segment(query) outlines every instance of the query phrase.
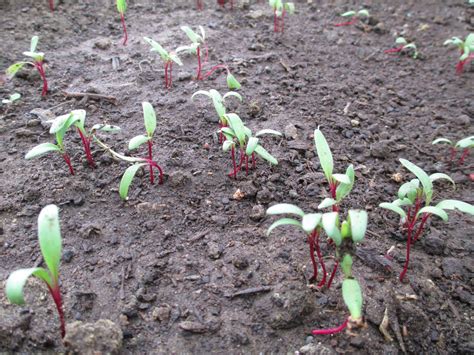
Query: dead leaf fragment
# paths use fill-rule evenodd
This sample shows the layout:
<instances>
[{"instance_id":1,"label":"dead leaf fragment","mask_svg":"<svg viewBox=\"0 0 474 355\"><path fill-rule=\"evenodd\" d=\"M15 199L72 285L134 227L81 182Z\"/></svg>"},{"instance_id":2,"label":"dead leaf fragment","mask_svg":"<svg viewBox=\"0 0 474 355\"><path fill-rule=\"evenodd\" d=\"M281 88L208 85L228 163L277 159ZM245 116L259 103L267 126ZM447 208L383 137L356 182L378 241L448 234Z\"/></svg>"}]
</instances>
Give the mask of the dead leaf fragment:
<instances>
[{"instance_id":1,"label":"dead leaf fragment","mask_svg":"<svg viewBox=\"0 0 474 355\"><path fill-rule=\"evenodd\" d=\"M245 197L245 194L239 189L237 189L235 193L233 195L233 199L240 201L241 200Z\"/></svg>"},{"instance_id":2,"label":"dead leaf fragment","mask_svg":"<svg viewBox=\"0 0 474 355\"><path fill-rule=\"evenodd\" d=\"M393 180L398 183L402 182L403 180L403 175L400 173L398 172L396 173L391 176L392 180Z\"/></svg>"}]
</instances>

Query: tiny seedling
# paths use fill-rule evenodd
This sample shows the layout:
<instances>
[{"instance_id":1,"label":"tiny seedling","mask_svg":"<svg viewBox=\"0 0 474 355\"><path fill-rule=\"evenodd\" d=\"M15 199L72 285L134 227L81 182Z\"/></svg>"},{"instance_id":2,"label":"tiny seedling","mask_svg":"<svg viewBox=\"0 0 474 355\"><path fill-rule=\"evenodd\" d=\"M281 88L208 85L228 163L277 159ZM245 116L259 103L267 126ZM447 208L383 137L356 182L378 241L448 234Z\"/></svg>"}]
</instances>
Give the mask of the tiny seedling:
<instances>
[{"instance_id":1,"label":"tiny seedling","mask_svg":"<svg viewBox=\"0 0 474 355\"><path fill-rule=\"evenodd\" d=\"M448 139L444 138L438 138L433 141L432 144L448 144L450 147L450 155L449 159L452 164L456 157L457 150L460 149L462 150L461 156L458 162L458 166L462 165L469 154L469 150L474 147L474 136L471 136L460 140L454 144L454 142Z\"/></svg>"},{"instance_id":2,"label":"tiny seedling","mask_svg":"<svg viewBox=\"0 0 474 355\"><path fill-rule=\"evenodd\" d=\"M274 18L274 33L279 32L284 33L284 17L287 12L291 16L295 10L295 6L293 2L286 2L283 0L269 0L269 4L273 10Z\"/></svg>"},{"instance_id":3,"label":"tiny seedling","mask_svg":"<svg viewBox=\"0 0 474 355\"><path fill-rule=\"evenodd\" d=\"M199 28L201 33L200 35L194 32L190 27L186 26L182 26L181 28L186 34L191 41L191 45L187 46L182 46L177 48L175 53L179 53L185 51L193 55L197 55L198 65L196 77L196 80L202 80L203 78L202 73L201 75L202 67L207 63L208 57L208 48L207 46L204 28L200 25ZM205 56L203 61L202 59L201 47L203 46L205 51Z\"/></svg>"},{"instance_id":4,"label":"tiny seedling","mask_svg":"<svg viewBox=\"0 0 474 355\"><path fill-rule=\"evenodd\" d=\"M193 94L191 98L193 100L196 95L205 95L211 99L217 114L219 118L219 128L228 127L228 122L226 116L225 99L228 97L233 96L237 98L242 101L241 95L236 92L228 92L223 96L216 90L212 89L208 91L201 90ZM223 134L220 130L219 143L223 143Z\"/></svg>"},{"instance_id":5,"label":"tiny seedling","mask_svg":"<svg viewBox=\"0 0 474 355\"><path fill-rule=\"evenodd\" d=\"M148 149L148 160L153 162L152 146L153 148L153 136L156 129L156 115L153 106L148 102L142 102L145 129L146 131L146 135L139 135L132 138L129 143L128 148L130 150L138 149L142 144L147 143ZM154 184L154 177L153 166L150 164L149 168L150 172L150 180L151 184Z\"/></svg>"},{"instance_id":6,"label":"tiny seedling","mask_svg":"<svg viewBox=\"0 0 474 355\"><path fill-rule=\"evenodd\" d=\"M474 60L474 33L470 33L463 42L459 37L454 37L444 42L444 45L456 45L460 52L461 56L456 66L456 74L460 74L463 72L465 65L469 63L470 61Z\"/></svg>"},{"instance_id":7,"label":"tiny seedling","mask_svg":"<svg viewBox=\"0 0 474 355\"><path fill-rule=\"evenodd\" d=\"M123 41L123 45L126 45L128 39L128 35L124 16L127 8L127 5L126 0L117 0L116 3L118 12L120 13L121 21L123 29L124 35Z\"/></svg>"},{"instance_id":8,"label":"tiny seedling","mask_svg":"<svg viewBox=\"0 0 474 355\"><path fill-rule=\"evenodd\" d=\"M355 11L349 11L342 14L340 16L348 18L351 18L351 20L347 22L337 23L333 26L339 27L342 26L346 26L355 24L355 23L363 18L369 18L370 16L369 11L365 9L361 9L363 10Z\"/></svg>"},{"instance_id":9,"label":"tiny seedling","mask_svg":"<svg viewBox=\"0 0 474 355\"><path fill-rule=\"evenodd\" d=\"M241 88L241 85L230 71L229 67L224 64L220 64L213 67L203 75L203 79L205 79L212 75L214 72L220 69L224 69L227 73L227 75L226 79L227 85L230 90L237 90Z\"/></svg>"},{"instance_id":10,"label":"tiny seedling","mask_svg":"<svg viewBox=\"0 0 474 355\"><path fill-rule=\"evenodd\" d=\"M151 52L157 52L160 56L164 63L165 77L165 88L170 89L172 86L172 67L173 61L180 66L182 66L182 63L176 52L169 52L164 49L161 45L148 37L144 37L144 40L151 45Z\"/></svg>"},{"instance_id":11,"label":"tiny seedling","mask_svg":"<svg viewBox=\"0 0 474 355\"><path fill-rule=\"evenodd\" d=\"M17 93L13 93L15 94L10 95L8 99L2 99L2 104L9 105L13 104L13 103L21 98L21 94Z\"/></svg>"},{"instance_id":12,"label":"tiny seedling","mask_svg":"<svg viewBox=\"0 0 474 355\"><path fill-rule=\"evenodd\" d=\"M338 212L325 213L321 218L323 229L336 246L336 261L334 271L340 263L344 276L342 287L342 296L350 315L339 327L327 329L319 329L311 331L313 335L325 335L338 333L347 327L350 330L356 328L364 327L364 323L362 315L363 295L358 281L352 276L353 254L355 250L355 246L363 240L367 229L368 216L366 211L360 210L349 210L347 220L339 224ZM329 281L329 285L331 284L334 272Z\"/></svg>"},{"instance_id":13,"label":"tiny seedling","mask_svg":"<svg viewBox=\"0 0 474 355\"><path fill-rule=\"evenodd\" d=\"M34 66L37 70L39 74L43 81L42 96L45 96L48 90L48 85L43 64L44 62L44 53L36 52L36 48L38 43L39 37L34 35L31 40L30 46L30 50L22 53L24 56L32 58L33 62L26 61L18 62L10 66L6 71L7 76L10 78L14 77L17 72L26 64Z\"/></svg>"},{"instance_id":14,"label":"tiny seedling","mask_svg":"<svg viewBox=\"0 0 474 355\"><path fill-rule=\"evenodd\" d=\"M406 39L403 37L400 37L396 38L395 43L399 46L384 51L384 53L401 53L406 52L410 53L413 58L417 59L419 54L415 43L408 43Z\"/></svg>"},{"instance_id":15,"label":"tiny seedling","mask_svg":"<svg viewBox=\"0 0 474 355\"><path fill-rule=\"evenodd\" d=\"M440 179L445 179L449 181L454 185L453 180L447 175L443 173L435 173L429 176L426 172L419 167L405 159L399 159L404 167L414 174L417 178L403 184L398 191L398 199L390 203L385 202L380 204L379 206L394 212L400 215L401 219L400 223L405 231L407 236L406 259L402 273L399 275L402 282L407 272L410 258L410 248L422 235L427 221L433 214L445 221L449 220L446 210L452 210L457 209L462 212L474 215L474 206L464 202L456 200L443 200L434 206L430 205L432 201L433 193L433 182Z\"/></svg>"},{"instance_id":16,"label":"tiny seedling","mask_svg":"<svg viewBox=\"0 0 474 355\"><path fill-rule=\"evenodd\" d=\"M246 172L247 176L249 168L248 162L250 156L252 159L252 164L253 168L256 168L256 160L255 153L268 162L273 165L277 165L278 163L277 159L275 158L262 147L259 141L260 136L267 134L282 136L280 132L270 129L264 129L259 131L253 136L252 131L247 127L243 123L239 116L233 112L225 115L226 120L228 123L228 127L221 128L221 131L227 139L223 142L223 148L224 152L231 150L231 155L233 167L233 171L229 175L231 178L232 176L236 179L238 170L239 172L242 168L243 163L245 160ZM235 151L238 144L240 151L240 161L238 167L236 163L236 156Z\"/></svg>"},{"instance_id":17,"label":"tiny seedling","mask_svg":"<svg viewBox=\"0 0 474 355\"><path fill-rule=\"evenodd\" d=\"M339 211L339 204L352 190L355 178L354 168L352 164L347 167L345 174L333 174L334 167L332 154L328 144L322 132L317 128L314 132L314 136L316 151L322 168L329 185L329 188L331 197L325 198L318 207L318 209L324 209L322 208L332 207L333 212Z\"/></svg>"},{"instance_id":18,"label":"tiny seedling","mask_svg":"<svg viewBox=\"0 0 474 355\"><path fill-rule=\"evenodd\" d=\"M54 205L48 205L41 210L38 219L38 234L41 253L48 269L37 267L25 269L20 269L12 272L6 282L5 293L10 302L19 305L25 304L24 297L24 287L29 277L34 276L45 282L50 293L55 303L59 317L61 333L62 338L64 338L66 329L65 324L59 280L59 269L61 257L62 244L58 212L58 207Z\"/></svg>"}]
</instances>

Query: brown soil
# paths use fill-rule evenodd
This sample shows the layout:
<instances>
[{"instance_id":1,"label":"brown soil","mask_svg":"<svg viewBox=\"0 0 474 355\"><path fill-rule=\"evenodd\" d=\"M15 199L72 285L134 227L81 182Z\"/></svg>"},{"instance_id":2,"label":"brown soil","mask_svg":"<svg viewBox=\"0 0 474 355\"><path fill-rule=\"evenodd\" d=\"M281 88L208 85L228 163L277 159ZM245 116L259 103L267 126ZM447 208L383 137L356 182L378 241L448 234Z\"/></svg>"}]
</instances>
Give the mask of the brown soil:
<instances>
[{"instance_id":1,"label":"brown soil","mask_svg":"<svg viewBox=\"0 0 474 355\"><path fill-rule=\"evenodd\" d=\"M435 136L459 139L473 134L473 71L469 68L459 77L453 71L459 53L442 45L445 39L473 32L473 11L462 1L365 1L380 25L333 28L347 1L297 2L297 14L287 18L285 34L273 34L271 12L266 3L251 4L250 9L221 10L210 0L202 12L194 12L194 3L131 1L126 16L130 44L122 47L120 19L114 6L65 0L52 15L45 1L0 3L2 35L0 69L20 60L33 34L40 35L39 49L46 54L50 93L41 100L41 82L35 71L24 70L18 77L0 86L1 98L18 91L23 97L13 107L0 107L0 280L5 280L13 269L42 264L36 234L36 218L43 205L59 204L64 246L61 280L67 322L109 319L120 325L124 333L123 352L204 353L287 353L305 347L317 352L399 353L473 353L473 263L472 218L452 212L448 224L433 219L420 243L415 244L407 284L400 284L397 277L405 261L405 244L395 216L377 207L380 202L393 200L399 185L391 176L400 172L404 180L412 178L397 160L405 157L430 172L449 172L458 184L454 192L448 184L436 184L435 200L454 197L472 203L472 157L461 167L449 167L443 147L430 145ZM266 208L273 203L290 202L312 211L328 193L314 150L312 133L319 125L330 143L338 172L353 162L357 172L356 186L341 208L365 208L369 213L369 231L353 267L362 286L367 327L352 334L310 337L311 329L338 326L348 315L340 294L341 274L331 289L315 290L307 286L310 264L304 235L295 229L281 229L268 238L265 233L272 220L263 215ZM238 113L251 128L296 129L296 138L266 139L266 146L281 162L273 169L260 161L257 169L229 180L230 160L215 141L216 123L212 106L205 100L190 101L191 94L200 89L226 91L223 75L201 82L194 81L196 58L186 57L183 67L174 67L174 88L164 90L162 63L141 38L148 35L169 49L187 42L180 25L203 25L207 32L211 63L227 62L242 85L243 104L232 103L230 110ZM122 127L122 132L104 140L123 153L130 138L144 132L141 101L151 101L159 116L154 155L167 174L164 185L150 186L146 172L133 181L128 202L122 202L116 190L126 164L115 162L97 146L92 146L98 169L88 168L78 137L72 132L67 143L77 175L71 177L60 157L52 156L26 162L23 155L36 144L52 140L36 111L50 110L53 117L80 108L87 110L89 127L103 121ZM27 288L27 306L9 305L0 287L0 352L62 351L57 316L44 286L32 281ZM384 54L400 31L418 45L423 59ZM62 92L94 92L116 97L117 101L66 98ZM387 308L393 342L387 342L378 329ZM384 267L384 253L394 245L394 260ZM324 242L322 247L331 268L333 250ZM234 295L249 288L262 288L262 292ZM241 201L232 198L238 188L246 195Z\"/></svg>"}]
</instances>

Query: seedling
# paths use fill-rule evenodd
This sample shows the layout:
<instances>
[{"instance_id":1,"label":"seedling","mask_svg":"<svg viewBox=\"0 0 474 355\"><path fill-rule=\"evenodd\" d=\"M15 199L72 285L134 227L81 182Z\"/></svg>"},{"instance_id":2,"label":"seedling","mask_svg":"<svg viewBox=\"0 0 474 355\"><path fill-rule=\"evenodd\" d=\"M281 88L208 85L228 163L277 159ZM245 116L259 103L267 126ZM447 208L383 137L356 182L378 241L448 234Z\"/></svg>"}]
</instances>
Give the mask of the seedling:
<instances>
[{"instance_id":1,"label":"seedling","mask_svg":"<svg viewBox=\"0 0 474 355\"><path fill-rule=\"evenodd\" d=\"M41 210L38 219L38 234L41 253L48 269L37 267L25 269L20 269L12 272L6 282L5 293L10 302L19 305L25 304L24 297L24 287L29 277L34 276L45 282L50 293L55 303L59 317L61 333L63 339L65 335L65 324L59 280L59 269L61 257L62 244L58 212L58 207L54 205L48 205Z\"/></svg>"},{"instance_id":2,"label":"seedling","mask_svg":"<svg viewBox=\"0 0 474 355\"><path fill-rule=\"evenodd\" d=\"M347 22L337 23L334 26L338 27L352 25L356 23L363 18L369 18L370 16L369 11L365 9L361 9L363 10L355 11L349 11L342 14L340 16L344 17L351 18L351 20Z\"/></svg>"},{"instance_id":3,"label":"seedling","mask_svg":"<svg viewBox=\"0 0 474 355\"><path fill-rule=\"evenodd\" d=\"M157 52L160 56L164 63L165 77L165 88L170 89L172 86L172 67L173 61L180 66L182 66L182 63L176 52L169 52L164 49L161 45L148 37L144 37L145 41L149 43L152 46L151 51L153 52Z\"/></svg>"},{"instance_id":4,"label":"seedling","mask_svg":"<svg viewBox=\"0 0 474 355\"><path fill-rule=\"evenodd\" d=\"M10 105L21 98L21 94L17 93L13 93L15 94L10 95L8 99L2 99L2 104Z\"/></svg>"},{"instance_id":5,"label":"seedling","mask_svg":"<svg viewBox=\"0 0 474 355\"><path fill-rule=\"evenodd\" d=\"M36 48L39 40L38 36L33 36L31 40L30 46L30 50L22 53L24 56L32 58L33 62L26 61L18 62L10 66L6 71L7 76L11 79L23 66L27 64L35 67L43 81L42 96L45 96L48 90L48 85L45 73L43 64L44 60L44 53L36 52Z\"/></svg>"},{"instance_id":6,"label":"seedling","mask_svg":"<svg viewBox=\"0 0 474 355\"><path fill-rule=\"evenodd\" d=\"M205 32L203 27L199 25L201 35L194 32L190 27L186 26L182 26L181 28L186 34L190 40L191 40L192 44L188 46L181 46L176 49L176 53L183 51L185 51L193 55L197 55L198 63L196 78L198 81L204 79L201 73L202 69L202 66L206 64L208 59L208 49L207 44L205 41ZM201 50L201 46L204 46L205 50L205 57L202 63Z\"/></svg>"},{"instance_id":7,"label":"seedling","mask_svg":"<svg viewBox=\"0 0 474 355\"><path fill-rule=\"evenodd\" d=\"M117 7L117 9L120 14L124 35L123 41L123 45L126 45L128 38L127 30L124 15L125 14L127 7L126 0L118 0L116 1Z\"/></svg>"},{"instance_id":8,"label":"seedling","mask_svg":"<svg viewBox=\"0 0 474 355\"><path fill-rule=\"evenodd\" d=\"M440 179L445 179L451 182L454 187L454 182L448 175L441 173L435 173L429 176L419 167L405 159L399 159L404 167L414 174L417 178L405 183L399 188L398 195L398 199L390 203L384 202L378 206L392 211L400 215L401 219L400 223L405 231L407 236L406 259L403 270L400 275L400 280L402 282L407 272L410 258L410 248L422 235L427 221L433 214L439 217L444 221L448 221L448 216L445 210L452 210L457 209L462 212L474 215L474 206L464 202L456 200L443 200L434 206L430 205L432 201L433 191L433 182Z\"/></svg>"},{"instance_id":9,"label":"seedling","mask_svg":"<svg viewBox=\"0 0 474 355\"><path fill-rule=\"evenodd\" d=\"M269 4L273 10L274 18L274 33L279 32L284 33L284 17L287 12L291 16L295 10L295 6L293 2L287 2L283 0L269 0Z\"/></svg>"},{"instance_id":10,"label":"seedling","mask_svg":"<svg viewBox=\"0 0 474 355\"><path fill-rule=\"evenodd\" d=\"M417 59L419 52L418 54L417 48L415 43L408 43L406 39L403 37L400 37L396 38L395 43L399 46L384 51L384 53L398 53L409 52L414 59Z\"/></svg>"},{"instance_id":11,"label":"seedling","mask_svg":"<svg viewBox=\"0 0 474 355\"><path fill-rule=\"evenodd\" d=\"M156 115L154 110L152 106L149 102L142 102L145 129L146 131L146 135L140 135L136 136L130 140L128 148L130 150L136 149L143 144L147 142L148 150L148 160L153 161L152 147L153 145L153 135L155 131L156 127ZM153 166L151 165L149 166L150 174L150 180L151 184L154 184L154 177Z\"/></svg>"},{"instance_id":12,"label":"seedling","mask_svg":"<svg viewBox=\"0 0 474 355\"><path fill-rule=\"evenodd\" d=\"M448 139L444 138L438 138L433 141L432 144L448 144L450 147L450 155L449 159L451 163L455 160L457 149L462 149L461 157L458 162L458 166L462 165L469 154L470 148L474 148L474 135L466 138L462 139L455 143Z\"/></svg>"},{"instance_id":13,"label":"seedling","mask_svg":"<svg viewBox=\"0 0 474 355\"><path fill-rule=\"evenodd\" d=\"M227 73L227 77L226 79L227 85L230 90L236 90L240 89L241 85L230 71L229 67L224 64L220 64L213 67L207 72L204 74L203 79L205 79L212 75L214 72L220 69L224 69Z\"/></svg>"},{"instance_id":14,"label":"seedling","mask_svg":"<svg viewBox=\"0 0 474 355\"><path fill-rule=\"evenodd\" d=\"M474 33L470 33L463 42L459 37L454 37L444 42L444 45L448 45L452 44L457 46L461 54L461 56L456 66L456 73L459 74L463 72L465 65L474 59Z\"/></svg>"},{"instance_id":15,"label":"seedling","mask_svg":"<svg viewBox=\"0 0 474 355\"><path fill-rule=\"evenodd\" d=\"M202 11L203 9L203 0L196 0L196 6L198 11Z\"/></svg>"},{"instance_id":16,"label":"seedling","mask_svg":"<svg viewBox=\"0 0 474 355\"><path fill-rule=\"evenodd\" d=\"M54 0L49 0L49 5L51 12L54 12Z\"/></svg>"},{"instance_id":17,"label":"seedling","mask_svg":"<svg viewBox=\"0 0 474 355\"><path fill-rule=\"evenodd\" d=\"M352 164L347 167L345 174L333 174L334 167L332 153L326 140L319 128L314 131L314 136L316 151L322 168L329 185L329 188L331 196L330 198L325 198L318 207L318 209L324 209L322 208L332 207L333 212L339 211L339 204L352 190L355 178L354 168Z\"/></svg>"},{"instance_id":18,"label":"seedling","mask_svg":"<svg viewBox=\"0 0 474 355\"><path fill-rule=\"evenodd\" d=\"M226 153L230 148L232 157L233 171L228 175L234 177L236 180L237 172L242 169L243 162L245 161L246 171L246 175L248 175L248 163L249 157L251 157L253 167L256 168L256 162L255 153L273 165L277 165L278 161L260 145L258 136L259 137L265 134L270 134L278 136L283 135L279 132L271 129L264 129L259 131L253 136L252 131L247 127L243 123L239 116L233 112L225 115L227 121L230 126L221 128L221 131L227 139L223 143L223 149ZM240 148L240 161L237 168L235 151L237 146Z\"/></svg>"},{"instance_id":19,"label":"seedling","mask_svg":"<svg viewBox=\"0 0 474 355\"><path fill-rule=\"evenodd\" d=\"M196 95L205 95L211 99L217 114L219 118L219 128L228 127L228 122L226 116L225 99L228 97L233 96L237 98L242 101L241 95L236 92L228 92L223 96L216 90L212 89L208 91L201 90L193 94L191 98L193 100ZM219 137L219 143L221 144L223 141L223 134L220 130Z\"/></svg>"},{"instance_id":20,"label":"seedling","mask_svg":"<svg viewBox=\"0 0 474 355\"><path fill-rule=\"evenodd\" d=\"M349 311L350 316L339 327L327 329L319 329L311 331L313 335L324 335L337 333L348 327L350 330L356 328L363 327L364 323L362 315L363 295L358 281L352 276L353 254L356 245L362 241L366 233L368 217L366 211L358 210L349 210L347 220L339 224L338 212L325 213L321 218L323 229L336 246L336 263L334 269L335 271L340 261L344 276L342 287L342 293L343 299ZM330 285L334 276L334 271L328 283Z\"/></svg>"}]
</instances>

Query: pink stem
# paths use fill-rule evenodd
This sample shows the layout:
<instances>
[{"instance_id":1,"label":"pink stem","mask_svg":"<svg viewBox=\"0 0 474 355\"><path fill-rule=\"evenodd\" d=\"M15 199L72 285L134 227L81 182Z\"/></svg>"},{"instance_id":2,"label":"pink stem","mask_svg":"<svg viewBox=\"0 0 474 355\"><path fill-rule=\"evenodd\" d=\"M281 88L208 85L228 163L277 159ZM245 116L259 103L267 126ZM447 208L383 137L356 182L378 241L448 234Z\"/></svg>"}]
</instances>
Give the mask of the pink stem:
<instances>
[{"instance_id":1,"label":"pink stem","mask_svg":"<svg viewBox=\"0 0 474 355\"><path fill-rule=\"evenodd\" d=\"M384 53L397 53L402 51L404 47L403 45L399 47L398 47L385 50Z\"/></svg>"},{"instance_id":2,"label":"pink stem","mask_svg":"<svg viewBox=\"0 0 474 355\"><path fill-rule=\"evenodd\" d=\"M278 32L278 24L277 15L276 11L277 13L276 7L274 10L274 31L275 33Z\"/></svg>"},{"instance_id":3,"label":"pink stem","mask_svg":"<svg viewBox=\"0 0 474 355\"><path fill-rule=\"evenodd\" d=\"M44 69L43 64L42 62L36 61L34 64L39 73L41 78L42 78L43 82L42 94L40 94L44 97L47 93L48 89L48 85Z\"/></svg>"},{"instance_id":4,"label":"pink stem","mask_svg":"<svg viewBox=\"0 0 474 355\"><path fill-rule=\"evenodd\" d=\"M255 170L256 167L256 162L255 153L252 153L252 165Z\"/></svg>"},{"instance_id":5,"label":"pink stem","mask_svg":"<svg viewBox=\"0 0 474 355\"><path fill-rule=\"evenodd\" d=\"M463 165L466 158L468 157L469 153L469 148L465 148L458 163L458 165Z\"/></svg>"},{"instance_id":6,"label":"pink stem","mask_svg":"<svg viewBox=\"0 0 474 355\"><path fill-rule=\"evenodd\" d=\"M172 86L172 68L173 62L170 62L169 65L169 88L173 87Z\"/></svg>"},{"instance_id":7,"label":"pink stem","mask_svg":"<svg viewBox=\"0 0 474 355\"><path fill-rule=\"evenodd\" d=\"M155 168L159 171L159 185L163 184L163 172L161 167L154 161L147 159L144 160L151 166Z\"/></svg>"},{"instance_id":8,"label":"pink stem","mask_svg":"<svg viewBox=\"0 0 474 355\"><path fill-rule=\"evenodd\" d=\"M80 136L84 149L89 165L91 168L95 168L95 164L91 153L90 146L90 140L86 138L82 132L78 127L77 130Z\"/></svg>"},{"instance_id":9,"label":"pink stem","mask_svg":"<svg viewBox=\"0 0 474 355\"><path fill-rule=\"evenodd\" d=\"M168 88L168 68L169 62L165 62L165 88Z\"/></svg>"},{"instance_id":10,"label":"pink stem","mask_svg":"<svg viewBox=\"0 0 474 355\"><path fill-rule=\"evenodd\" d=\"M201 46L197 47L197 57L198 61L197 76L196 75L197 80L202 80L201 73L201 58L200 47Z\"/></svg>"},{"instance_id":11,"label":"pink stem","mask_svg":"<svg viewBox=\"0 0 474 355\"><path fill-rule=\"evenodd\" d=\"M283 10L282 13L282 15L280 19L281 25L281 31L279 32L283 33L284 31L284 20L285 10Z\"/></svg>"},{"instance_id":12,"label":"pink stem","mask_svg":"<svg viewBox=\"0 0 474 355\"><path fill-rule=\"evenodd\" d=\"M317 268L317 264L314 255L314 241L317 233L316 228L312 233L308 235L308 241L310 252L310 256L313 268L313 275L310 279L310 282L312 282L316 281L317 277L317 272L318 274Z\"/></svg>"},{"instance_id":13,"label":"pink stem","mask_svg":"<svg viewBox=\"0 0 474 355\"><path fill-rule=\"evenodd\" d=\"M248 158L249 158L246 154L245 158L246 174L248 176L249 167L248 166Z\"/></svg>"},{"instance_id":14,"label":"pink stem","mask_svg":"<svg viewBox=\"0 0 474 355\"><path fill-rule=\"evenodd\" d=\"M64 153L63 155L63 159L64 159L69 168L70 173L71 175L75 175L74 172L73 167L72 167L70 158L67 153Z\"/></svg>"},{"instance_id":15,"label":"pink stem","mask_svg":"<svg viewBox=\"0 0 474 355\"><path fill-rule=\"evenodd\" d=\"M49 0L49 5L51 12L54 12L54 0Z\"/></svg>"},{"instance_id":16,"label":"pink stem","mask_svg":"<svg viewBox=\"0 0 474 355\"><path fill-rule=\"evenodd\" d=\"M328 335L335 334L340 332L346 328L348 323L348 318L346 318L346 319L339 327L326 329L318 330L313 330L312 333L314 335Z\"/></svg>"},{"instance_id":17,"label":"pink stem","mask_svg":"<svg viewBox=\"0 0 474 355\"><path fill-rule=\"evenodd\" d=\"M233 173L234 179L236 179L237 171L235 156L235 149L236 148L232 147L231 152L233 167Z\"/></svg>"},{"instance_id":18,"label":"pink stem","mask_svg":"<svg viewBox=\"0 0 474 355\"><path fill-rule=\"evenodd\" d=\"M151 139L149 140L148 141L148 158L151 162L152 160L152 146L153 144ZM154 176L153 167L151 164L149 168L150 172L150 182L153 186L154 182Z\"/></svg>"},{"instance_id":19,"label":"pink stem","mask_svg":"<svg viewBox=\"0 0 474 355\"><path fill-rule=\"evenodd\" d=\"M203 5L202 0L197 0L197 9L200 11L204 10L203 9Z\"/></svg>"},{"instance_id":20,"label":"pink stem","mask_svg":"<svg viewBox=\"0 0 474 355\"><path fill-rule=\"evenodd\" d=\"M318 287L322 287L325 285L327 276L326 274L326 270L323 258L321 252L319 244L319 234L316 234L315 239L315 248L317 253L318 259L321 265L323 276L323 277L319 284L318 283Z\"/></svg>"},{"instance_id":21,"label":"pink stem","mask_svg":"<svg viewBox=\"0 0 474 355\"><path fill-rule=\"evenodd\" d=\"M337 186L337 182L330 182L330 191L332 199L336 200L336 194ZM332 205L332 211L334 212L338 212L339 210L339 206L338 208L337 204L333 204L335 205Z\"/></svg>"},{"instance_id":22,"label":"pink stem","mask_svg":"<svg viewBox=\"0 0 474 355\"><path fill-rule=\"evenodd\" d=\"M219 134L219 144L222 144L224 139L224 136L221 129L227 126L221 122L219 122L219 129L220 127Z\"/></svg>"},{"instance_id":23,"label":"pink stem","mask_svg":"<svg viewBox=\"0 0 474 355\"><path fill-rule=\"evenodd\" d=\"M59 285L56 284L52 289L48 283L47 285L48 289L55 303L57 310L59 316L61 333L61 337L64 338L66 333L64 314L63 310L61 294L59 286Z\"/></svg>"},{"instance_id":24,"label":"pink stem","mask_svg":"<svg viewBox=\"0 0 474 355\"><path fill-rule=\"evenodd\" d=\"M125 46L127 42L128 38L127 30L125 21L124 14L122 13L120 13L121 17L121 20L124 33L123 45Z\"/></svg>"},{"instance_id":25,"label":"pink stem","mask_svg":"<svg viewBox=\"0 0 474 355\"><path fill-rule=\"evenodd\" d=\"M335 266L334 264L333 270L329 279L327 286L327 287L329 290L331 286L337 270L338 269L339 261L336 261Z\"/></svg>"},{"instance_id":26,"label":"pink stem","mask_svg":"<svg viewBox=\"0 0 474 355\"><path fill-rule=\"evenodd\" d=\"M208 72L204 74L203 78L205 79L209 77L211 75L218 69L224 69L228 72L229 70L227 66L222 64L220 64L211 68Z\"/></svg>"},{"instance_id":27,"label":"pink stem","mask_svg":"<svg viewBox=\"0 0 474 355\"><path fill-rule=\"evenodd\" d=\"M350 21L346 22L338 23L333 25L336 27L346 26L355 24L357 21L357 17L354 17L354 19Z\"/></svg>"},{"instance_id":28,"label":"pink stem","mask_svg":"<svg viewBox=\"0 0 474 355\"><path fill-rule=\"evenodd\" d=\"M425 224L430 216L429 212L428 214L427 212L425 215L424 213L422 220L416 233L415 234L414 239L413 237L412 244L413 244L417 241L421 234L423 230Z\"/></svg>"}]
</instances>

